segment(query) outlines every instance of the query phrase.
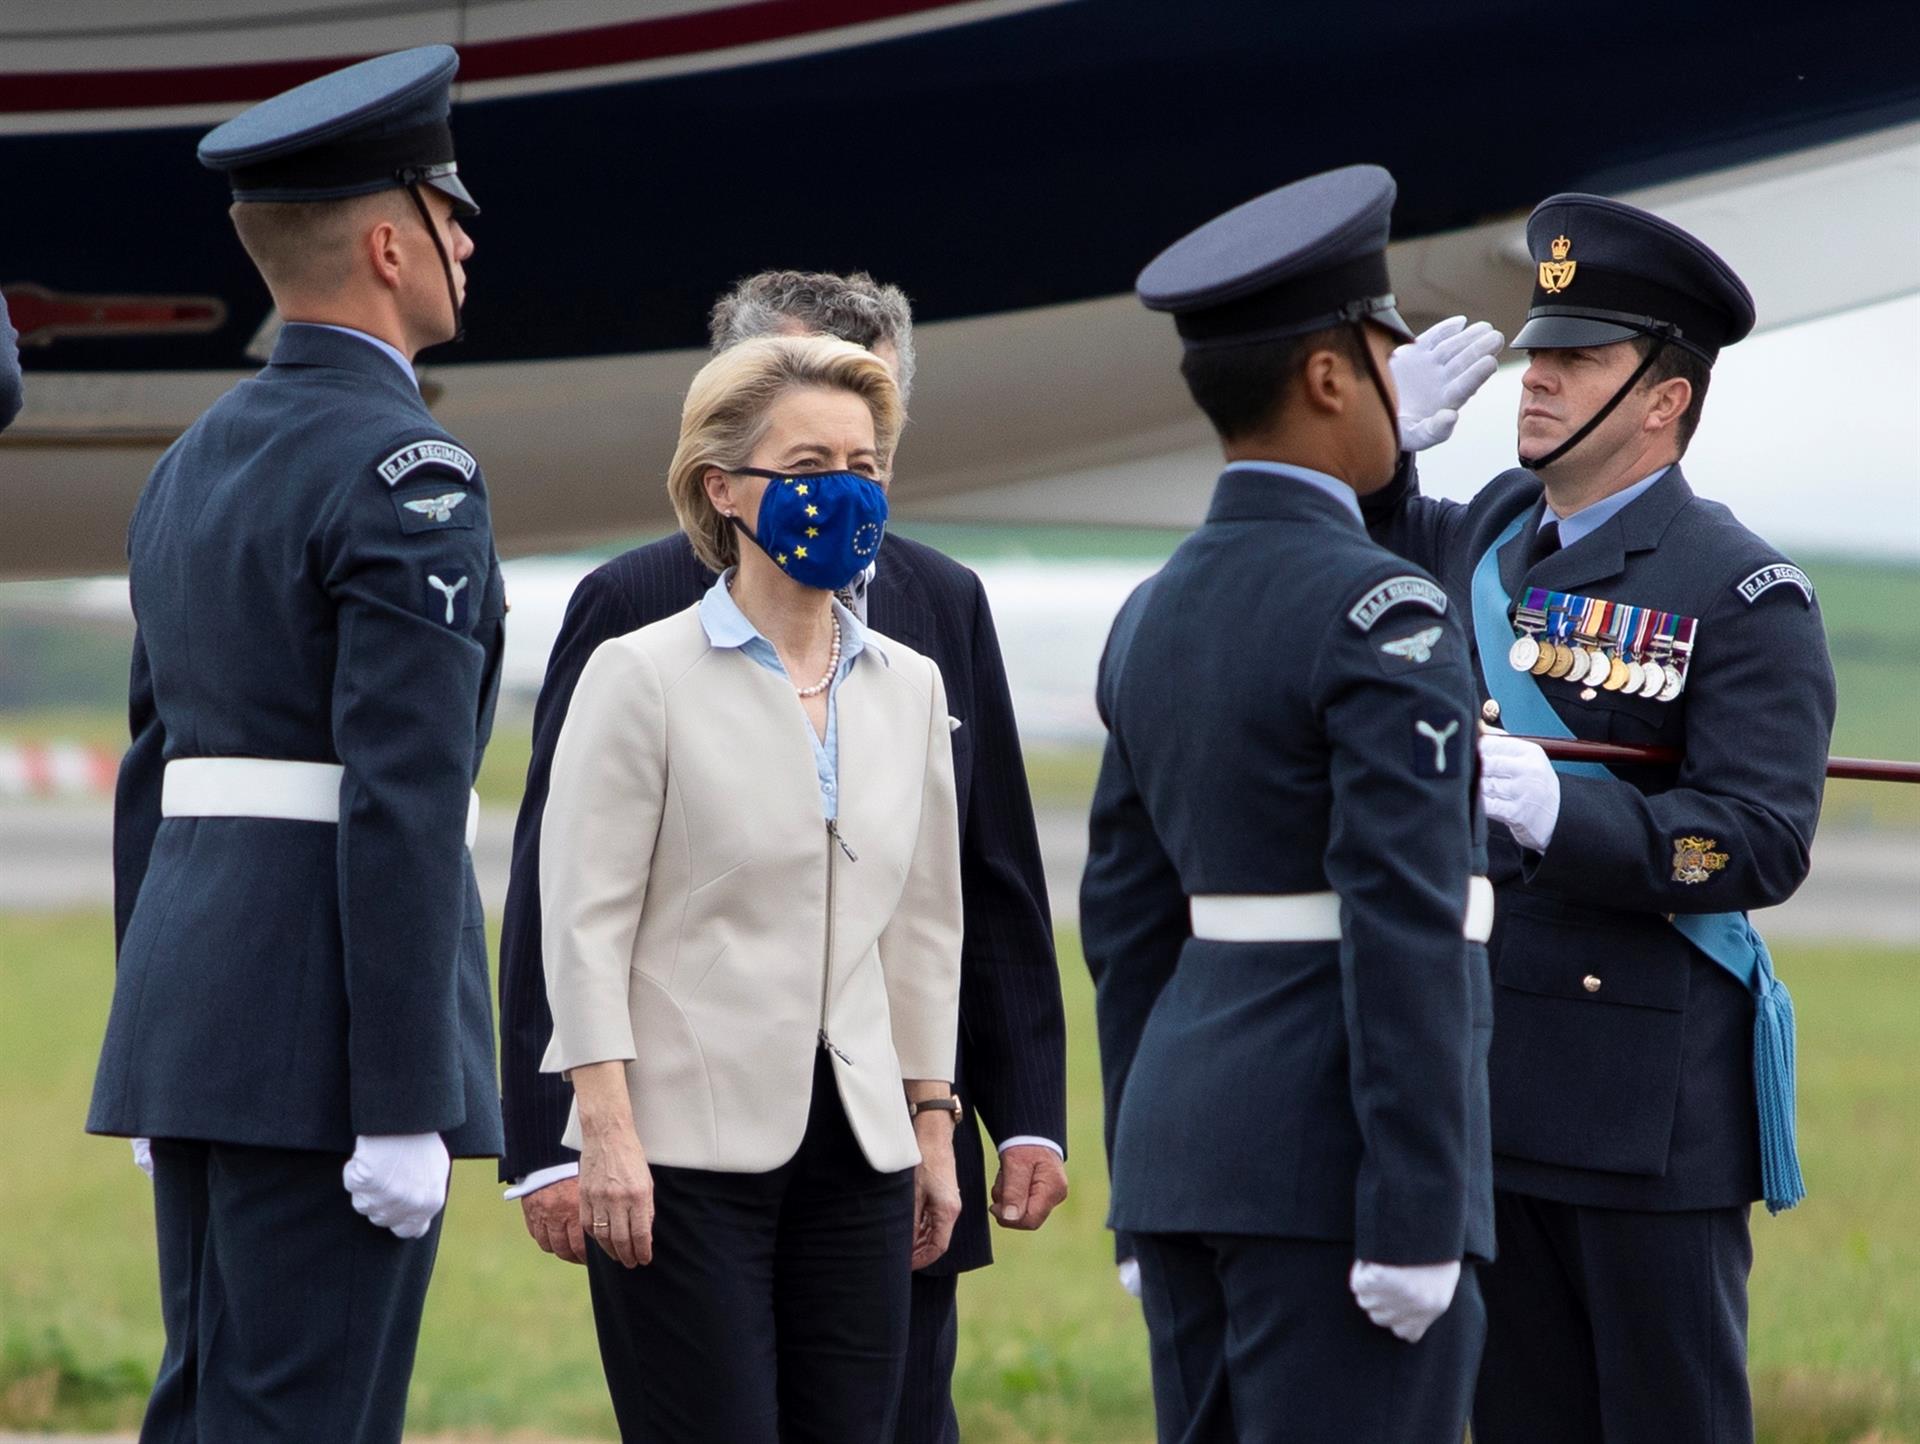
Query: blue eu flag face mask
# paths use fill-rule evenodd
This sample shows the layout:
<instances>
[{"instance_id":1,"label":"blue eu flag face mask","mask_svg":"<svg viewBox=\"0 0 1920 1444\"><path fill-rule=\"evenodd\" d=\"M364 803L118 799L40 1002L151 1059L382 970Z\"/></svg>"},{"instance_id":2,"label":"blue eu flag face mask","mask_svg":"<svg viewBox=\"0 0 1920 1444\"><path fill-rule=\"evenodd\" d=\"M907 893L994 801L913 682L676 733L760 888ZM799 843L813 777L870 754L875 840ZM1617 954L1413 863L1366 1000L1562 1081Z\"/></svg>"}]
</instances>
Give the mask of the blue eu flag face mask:
<instances>
[{"instance_id":1,"label":"blue eu flag face mask","mask_svg":"<svg viewBox=\"0 0 1920 1444\"><path fill-rule=\"evenodd\" d=\"M889 513L886 494L875 481L853 472L791 473L755 468L736 468L734 473L764 477L770 481L761 499L756 525L751 529L736 515L732 523L788 575L804 586L829 591L841 590L875 561Z\"/></svg>"}]
</instances>

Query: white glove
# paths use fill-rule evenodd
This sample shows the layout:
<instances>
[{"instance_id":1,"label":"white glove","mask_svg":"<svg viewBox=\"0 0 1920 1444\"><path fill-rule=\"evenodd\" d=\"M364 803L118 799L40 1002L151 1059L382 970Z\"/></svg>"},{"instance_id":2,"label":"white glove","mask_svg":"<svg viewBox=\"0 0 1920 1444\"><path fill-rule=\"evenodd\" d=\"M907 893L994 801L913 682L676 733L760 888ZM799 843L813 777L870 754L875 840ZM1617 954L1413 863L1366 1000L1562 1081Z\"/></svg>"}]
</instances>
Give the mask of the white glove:
<instances>
[{"instance_id":1,"label":"white glove","mask_svg":"<svg viewBox=\"0 0 1920 1444\"><path fill-rule=\"evenodd\" d=\"M1484 321L1468 326L1464 315L1445 319L1391 353L1390 364L1398 395L1398 424L1402 449L1415 453L1446 441L1456 426L1460 409L1497 370L1497 354L1505 346L1505 337Z\"/></svg>"},{"instance_id":2,"label":"white glove","mask_svg":"<svg viewBox=\"0 0 1920 1444\"><path fill-rule=\"evenodd\" d=\"M1409 1344L1416 1343L1451 1304L1461 1272L1460 1261L1420 1266L1393 1266L1356 1261L1350 1272L1350 1290L1371 1321Z\"/></svg>"},{"instance_id":3,"label":"white glove","mask_svg":"<svg viewBox=\"0 0 1920 1444\"><path fill-rule=\"evenodd\" d=\"M410 1135L358 1136L354 1153L343 1168L343 1182L352 1199L353 1208L376 1226L386 1228L402 1239L416 1239L426 1233L446 1202L451 1159L442 1138L436 1133Z\"/></svg>"},{"instance_id":4,"label":"white glove","mask_svg":"<svg viewBox=\"0 0 1920 1444\"><path fill-rule=\"evenodd\" d=\"M133 1160L150 1181L154 1179L154 1166L152 1156L150 1138L137 1137L130 1140Z\"/></svg>"},{"instance_id":5,"label":"white glove","mask_svg":"<svg viewBox=\"0 0 1920 1444\"><path fill-rule=\"evenodd\" d=\"M1119 1261L1117 1268L1119 1283L1128 1294L1138 1301L1142 1296L1140 1268L1137 1258L1129 1258Z\"/></svg>"},{"instance_id":6,"label":"white glove","mask_svg":"<svg viewBox=\"0 0 1920 1444\"><path fill-rule=\"evenodd\" d=\"M1522 847L1544 853L1548 847L1557 821L1561 797L1559 778L1543 749L1533 743L1495 732L1482 733L1479 744L1482 765L1481 796L1488 820L1505 824Z\"/></svg>"}]
</instances>

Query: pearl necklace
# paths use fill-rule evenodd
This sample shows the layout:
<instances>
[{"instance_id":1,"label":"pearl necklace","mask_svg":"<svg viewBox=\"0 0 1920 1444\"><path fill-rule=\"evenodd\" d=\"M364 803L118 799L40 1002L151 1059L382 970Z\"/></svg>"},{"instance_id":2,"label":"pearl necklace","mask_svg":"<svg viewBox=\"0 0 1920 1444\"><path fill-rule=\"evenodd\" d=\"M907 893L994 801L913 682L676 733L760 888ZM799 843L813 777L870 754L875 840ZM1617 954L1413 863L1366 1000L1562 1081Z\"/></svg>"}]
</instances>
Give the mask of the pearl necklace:
<instances>
[{"instance_id":1,"label":"pearl necklace","mask_svg":"<svg viewBox=\"0 0 1920 1444\"><path fill-rule=\"evenodd\" d=\"M820 681L810 687L802 688L795 686L796 693L801 698L808 698L820 695L828 689L837 673L842 653L842 636L838 615L830 615L833 631L828 664ZM726 583L729 596L734 592L734 578L729 576Z\"/></svg>"},{"instance_id":2,"label":"pearl necklace","mask_svg":"<svg viewBox=\"0 0 1920 1444\"><path fill-rule=\"evenodd\" d=\"M805 688L796 688L797 695L802 698L808 698L819 695L827 690L836 674L840 663L842 646L840 625L836 614L832 617L833 633L828 664L822 677L816 684Z\"/></svg>"}]
</instances>

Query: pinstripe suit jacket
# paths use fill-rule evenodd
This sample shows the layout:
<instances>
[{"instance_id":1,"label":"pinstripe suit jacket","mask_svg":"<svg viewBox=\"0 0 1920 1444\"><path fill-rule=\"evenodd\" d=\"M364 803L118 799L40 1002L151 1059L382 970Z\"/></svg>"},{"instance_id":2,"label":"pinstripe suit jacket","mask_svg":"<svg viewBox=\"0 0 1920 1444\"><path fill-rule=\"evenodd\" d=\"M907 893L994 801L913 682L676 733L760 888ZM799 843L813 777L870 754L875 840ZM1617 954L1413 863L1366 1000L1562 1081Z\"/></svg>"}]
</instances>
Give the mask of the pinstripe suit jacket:
<instances>
[{"instance_id":1,"label":"pinstripe suit jacket","mask_svg":"<svg viewBox=\"0 0 1920 1444\"><path fill-rule=\"evenodd\" d=\"M1064 1023L1044 877L1024 767L994 627L979 577L927 546L889 534L868 596L871 625L932 659L941 668L950 712L964 724L952 736L960 833L965 925L956 1085L969 1106L998 1138L1032 1134L1066 1142ZM515 835L500 961L503 1105L508 1140L500 1174L508 1181L576 1157L560 1140L573 1095L564 1080L538 1071L553 1028L542 966L538 865L541 827L555 745L580 673L598 645L695 604L713 580L678 534L618 556L584 578L568 607L536 708L532 757ZM985 1206L985 1162L977 1129L967 1124L955 1144L965 1205L949 1251L928 1272L959 1272L992 1262Z\"/></svg>"}]
</instances>

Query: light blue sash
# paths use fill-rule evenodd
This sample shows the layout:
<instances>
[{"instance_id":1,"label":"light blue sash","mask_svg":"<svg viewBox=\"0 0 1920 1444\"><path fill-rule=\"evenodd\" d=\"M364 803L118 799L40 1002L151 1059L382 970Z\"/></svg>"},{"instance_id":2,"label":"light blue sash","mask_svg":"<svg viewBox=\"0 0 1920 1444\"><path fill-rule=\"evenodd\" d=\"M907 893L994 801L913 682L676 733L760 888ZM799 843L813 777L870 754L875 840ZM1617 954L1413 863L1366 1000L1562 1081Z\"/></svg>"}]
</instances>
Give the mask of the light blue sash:
<instances>
[{"instance_id":1,"label":"light blue sash","mask_svg":"<svg viewBox=\"0 0 1920 1444\"><path fill-rule=\"evenodd\" d=\"M1675 914L1668 919L1691 943L1751 991L1756 1002L1754 1071L1759 1120L1763 1193L1768 1210L1775 1213L1794 1206L1806 1195L1795 1146L1795 1029L1792 1002L1786 986L1774 975L1770 953L1743 911L1712 914ZM1574 737L1530 674L1514 671L1505 660L1514 638L1509 617L1510 598L1501 582L1497 552L1518 533L1533 513L1524 509L1479 558L1472 579L1473 626L1482 676L1508 730L1521 734L1568 739ZM1595 763L1556 761L1552 765L1565 776L1612 777L1608 767Z\"/></svg>"}]
</instances>

